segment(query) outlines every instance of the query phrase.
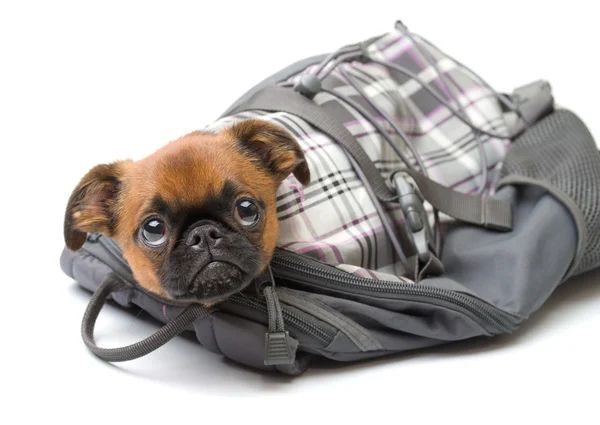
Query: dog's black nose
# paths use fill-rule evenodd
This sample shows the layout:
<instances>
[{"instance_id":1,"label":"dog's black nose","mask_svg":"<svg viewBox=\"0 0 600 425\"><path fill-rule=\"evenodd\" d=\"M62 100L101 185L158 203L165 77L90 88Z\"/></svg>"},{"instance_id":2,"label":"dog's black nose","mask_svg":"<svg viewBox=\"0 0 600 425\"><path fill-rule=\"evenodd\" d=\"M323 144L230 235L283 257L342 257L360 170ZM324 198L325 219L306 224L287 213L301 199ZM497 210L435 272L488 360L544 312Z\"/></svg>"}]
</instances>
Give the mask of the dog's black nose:
<instances>
[{"instance_id":1,"label":"dog's black nose","mask_svg":"<svg viewBox=\"0 0 600 425\"><path fill-rule=\"evenodd\" d=\"M204 224L193 229L188 235L186 242L187 246L192 247L198 248L211 247L216 247L224 236L223 232L218 228L211 224Z\"/></svg>"}]
</instances>

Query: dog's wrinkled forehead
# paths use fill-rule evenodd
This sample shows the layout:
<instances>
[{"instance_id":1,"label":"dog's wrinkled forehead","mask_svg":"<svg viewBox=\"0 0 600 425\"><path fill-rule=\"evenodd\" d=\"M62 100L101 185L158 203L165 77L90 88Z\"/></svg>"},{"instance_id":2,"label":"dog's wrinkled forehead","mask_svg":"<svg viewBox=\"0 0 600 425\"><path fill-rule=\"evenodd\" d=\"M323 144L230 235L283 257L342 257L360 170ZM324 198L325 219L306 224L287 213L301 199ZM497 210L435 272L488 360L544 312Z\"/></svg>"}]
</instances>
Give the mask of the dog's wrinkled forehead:
<instances>
[{"instance_id":1,"label":"dog's wrinkled forehead","mask_svg":"<svg viewBox=\"0 0 600 425\"><path fill-rule=\"evenodd\" d=\"M187 204L195 204L208 193L218 193L222 188L226 180L238 179L236 168L243 167L244 159L231 148L231 142L215 135L198 133L189 135L171 143L153 154L138 162L140 170L139 174L145 181L138 182L152 188L155 193L160 193L164 200L168 202L181 202Z\"/></svg>"},{"instance_id":2,"label":"dog's wrinkled forehead","mask_svg":"<svg viewBox=\"0 0 600 425\"><path fill-rule=\"evenodd\" d=\"M126 189L127 205L124 206L129 213L130 226L134 226L149 212L162 212L166 214L176 215L183 210L193 209L217 212L224 205L222 201L229 201L240 193L259 199L273 192L273 178L265 171L260 169L237 148L237 142L224 136L197 132L186 136L167 145L153 154L137 162L130 172Z\"/></svg>"},{"instance_id":3,"label":"dog's wrinkled forehead","mask_svg":"<svg viewBox=\"0 0 600 425\"><path fill-rule=\"evenodd\" d=\"M231 206L233 201L239 193L247 192L229 179L227 179L220 189L205 192L203 197L192 203L179 200L174 200L166 201L162 194L155 194L154 198L148 203L146 208L141 213L142 217L151 214L156 213L169 220L170 223L178 223L182 225L191 225L193 221L201 219L208 219L217 220L230 214Z\"/></svg>"}]
</instances>

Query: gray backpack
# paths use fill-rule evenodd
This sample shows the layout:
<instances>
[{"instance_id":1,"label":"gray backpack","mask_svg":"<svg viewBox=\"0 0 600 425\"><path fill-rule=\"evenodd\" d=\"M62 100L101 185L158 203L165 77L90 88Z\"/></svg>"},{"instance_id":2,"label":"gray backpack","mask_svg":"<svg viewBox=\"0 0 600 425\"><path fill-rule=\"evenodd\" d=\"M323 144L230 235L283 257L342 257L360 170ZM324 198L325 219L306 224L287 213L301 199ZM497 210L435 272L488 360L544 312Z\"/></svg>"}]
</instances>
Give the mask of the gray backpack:
<instances>
[{"instance_id":1,"label":"gray backpack","mask_svg":"<svg viewBox=\"0 0 600 425\"><path fill-rule=\"evenodd\" d=\"M600 154L587 127L573 112L555 105L549 83L542 81L527 84L508 94L499 94L471 70L398 22L393 31L344 47L332 53L302 60L271 76L244 94L206 130L215 131L240 119L263 119L286 128L304 149L313 181L304 189L290 174L276 193L281 235L269 269L247 289L210 308L162 299L137 284L115 241L98 234L90 234L82 249L74 253L65 247L59 260L64 273L93 293L82 322L82 340L96 356L110 362L129 361L151 353L182 332L193 332L203 347L250 367L292 375L301 374L317 359L347 362L370 359L466 339L510 333L541 307L561 282L600 266ZM165 324L155 334L138 343L122 348L99 348L93 339L94 324L104 303L109 299L122 306L143 310Z\"/></svg>"}]
</instances>

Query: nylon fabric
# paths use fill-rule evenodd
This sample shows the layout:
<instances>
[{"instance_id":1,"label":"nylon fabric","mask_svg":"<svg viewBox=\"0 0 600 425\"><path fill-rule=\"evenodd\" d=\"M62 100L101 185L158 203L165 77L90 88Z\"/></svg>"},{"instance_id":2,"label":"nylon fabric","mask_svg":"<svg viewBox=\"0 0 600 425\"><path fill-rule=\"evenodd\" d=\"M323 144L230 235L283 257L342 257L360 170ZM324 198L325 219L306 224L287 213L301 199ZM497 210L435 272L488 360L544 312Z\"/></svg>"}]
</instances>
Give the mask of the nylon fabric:
<instances>
[{"instance_id":1,"label":"nylon fabric","mask_svg":"<svg viewBox=\"0 0 600 425\"><path fill-rule=\"evenodd\" d=\"M579 238L585 240L585 244L580 247L571 275L575 276L600 266L600 153L590 132L580 118L569 110L561 109L541 120L516 139L504 162L501 184L518 177L545 182L572 200L565 205L572 208L574 204L579 210L571 213L583 216L584 228L579 229Z\"/></svg>"},{"instance_id":2,"label":"nylon fabric","mask_svg":"<svg viewBox=\"0 0 600 425\"><path fill-rule=\"evenodd\" d=\"M304 187L291 175L283 181L277 192L277 211L280 224L278 247L321 261L361 277L402 281L415 275L407 260L412 254L405 219L400 206L391 201L397 196L388 180L394 171L416 167L417 157L422 158L429 178L440 185L467 195L477 193L486 177L485 188L492 195L504 154L510 146L508 116L493 90L463 69L450 57L421 41L415 41L401 31L395 30L365 42L363 48L370 58L395 64L411 71L412 77L368 60L362 60L349 50L341 56L349 61L332 60L337 66L316 64L297 70L296 74L278 82L279 86L292 87L306 75L319 73L323 90L310 100L292 92L288 102L298 98L319 105L335 123L335 127L324 124L322 114L308 121L287 111L285 104L277 108L265 105L265 110L247 110L247 100L259 95L264 86L255 88L219 119L203 130L214 132L241 120L258 119L280 126L295 138L305 153L312 179L311 185ZM440 229L454 220L448 215L435 213L432 204L425 202L425 208L434 234L435 246L439 248ZM353 161L359 164L382 208L374 200ZM479 128L491 131L499 137L475 134L465 120ZM410 140L411 149L394 129L400 129ZM481 157L485 155L488 171L484 172ZM462 110L462 118L456 118L455 109ZM393 127L386 121L385 116L393 120ZM401 156L413 164L409 168ZM421 56L427 50L427 61ZM463 208L456 208L458 212L464 214ZM478 223L483 219L476 213ZM451 93L444 89L451 85Z\"/></svg>"}]
</instances>

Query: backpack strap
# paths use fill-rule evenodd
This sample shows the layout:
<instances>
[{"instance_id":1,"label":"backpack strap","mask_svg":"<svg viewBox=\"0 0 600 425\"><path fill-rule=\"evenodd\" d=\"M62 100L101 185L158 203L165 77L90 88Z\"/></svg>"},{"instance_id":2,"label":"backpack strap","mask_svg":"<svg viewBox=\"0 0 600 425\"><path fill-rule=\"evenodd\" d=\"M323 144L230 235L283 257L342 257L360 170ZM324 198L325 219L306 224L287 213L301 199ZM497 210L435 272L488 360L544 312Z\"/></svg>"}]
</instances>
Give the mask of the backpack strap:
<instances>
[{"instance_id":1,"label":"backpack strap","mask_svg":"<svg viewBox=\"0 0 600 425\"><path fill-rule=\"evenodd\" d=\"M484 195L470 195L450 189L427 177L415 170L409 169L401 171L410 175L415 182L423 198L440 211L456 219L490 229L501 231L510 231L512 228L512 207L510 203Z\"/></svg>"},{"instance_id":2,"label":"backpack strap","mask_svg":"<svg viewBox=\"0 0 600 425\"><path fill-rule=\"evenodd\" d=\"M396 189L387 185L384 179L364 150L351 133L339 122L331 117L327 110L306 97L298 93L292 88L271 86L258 91L246 101L237 105L230 113L233 114L251 110L262 110L272 112L286 112L297 116L309 123L341 144L359 165L378 199L382 202L393 202L398 200ZM425 200L438 210L457 220L490 229L508 231L512 230L512 212L511 205L504 201L485 196L464 194L444 186L414 170L403 170L410 174Z\"/></svg>"}]
</instances>

